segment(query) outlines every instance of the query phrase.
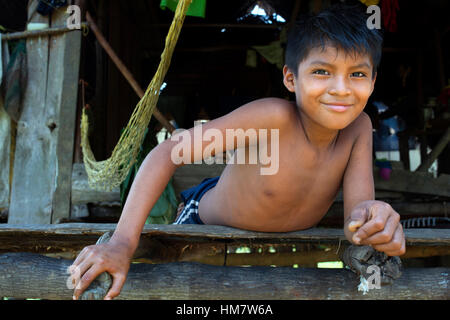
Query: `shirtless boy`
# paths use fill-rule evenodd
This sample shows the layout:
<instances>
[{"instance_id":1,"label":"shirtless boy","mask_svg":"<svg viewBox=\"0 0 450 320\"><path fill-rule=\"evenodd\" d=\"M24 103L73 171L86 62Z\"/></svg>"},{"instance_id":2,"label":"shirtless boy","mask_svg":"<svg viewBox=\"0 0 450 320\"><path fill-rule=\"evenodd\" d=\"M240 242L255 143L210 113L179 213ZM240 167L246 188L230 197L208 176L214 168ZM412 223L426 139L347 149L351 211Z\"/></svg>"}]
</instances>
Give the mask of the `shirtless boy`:
<instances>
[{"instance_id":1,"label":"shirtless boy","mask_svg":"<svg viewBox=\"0 0 450 320\"><path fill-rule=\"evenodd\" d=\"M185 207L175 223L198 223L222 225L263 232L284 232L307 229L314 226L324 217L342 185L344 205L344 230L346 238L353 244L370 245L392 257L405 254L405 241L399 215L389 204L374 200L374 186L372 170L372 127L370 119L363 110L374 88L377 67L381 58L382 38L377 30L369 30L366 25L366 15L353 9L335 7L299 21L290 34L286 51L286 64L283 70L283 82L287 89L296 95L296 102L275 98L266 98L249 103L228 114L203 125L203 131L216 128L226 137L225 129L268 129L278 129L279 168L276 174L262 175L259 170L262 165L227 165L219 179L208 180L189 194L195 200ZM132 186L116 229L109 243L85 247L71 266L81 277L74 293L75 300L101 272L108 271L113 278L113 285L104 299L111 299L118 296L126 279L130 263L148 214L160 196L177 167L183 165L173 163L171 156L175 145L190 143L187 139L174 140L168 139L152 150L141 166ZM191 150L190 163L202 160L202 152L194 152L194 145L188 145ZM227 143L224 138L222 152L237 147L237 140ZM200 146L203 150L212 141L203 141ZM193 137L194 127L186 131ZM247 150L251 142L246 141Z\"/></svg>"}]
</instances>

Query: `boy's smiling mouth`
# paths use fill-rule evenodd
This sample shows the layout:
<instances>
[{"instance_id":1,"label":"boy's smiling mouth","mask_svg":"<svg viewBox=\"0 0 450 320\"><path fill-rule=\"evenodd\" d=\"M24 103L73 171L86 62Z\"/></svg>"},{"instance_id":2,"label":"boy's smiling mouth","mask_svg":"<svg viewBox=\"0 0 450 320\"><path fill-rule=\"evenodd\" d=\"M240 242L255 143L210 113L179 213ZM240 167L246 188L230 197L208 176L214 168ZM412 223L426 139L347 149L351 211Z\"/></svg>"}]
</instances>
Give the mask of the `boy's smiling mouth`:
<instances>
[{"instance_id":1,"label":"boy's smiling mouth","mask_svg":"<svg viewBox=\"0 0 450 320\"><path fill-rule=\"evenodd\" d=\"M353 104L351 104L340 102L322 102L323 106L324 105L329 109L336 112L344 112L348 110L349 108L353 106Z\"/></svg>"}]
</instances>

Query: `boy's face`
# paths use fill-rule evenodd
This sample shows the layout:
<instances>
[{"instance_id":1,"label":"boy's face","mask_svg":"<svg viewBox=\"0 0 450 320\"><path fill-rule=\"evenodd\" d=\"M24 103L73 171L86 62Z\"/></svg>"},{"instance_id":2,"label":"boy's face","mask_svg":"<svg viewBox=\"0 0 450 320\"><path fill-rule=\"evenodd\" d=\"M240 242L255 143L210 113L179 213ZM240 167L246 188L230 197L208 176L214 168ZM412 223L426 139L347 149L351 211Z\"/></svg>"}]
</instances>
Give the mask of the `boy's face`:
<instances>
[{"instance_id":1,"label":"boy's face","mask_svg":"<svg viewBox=\"0 0 450 320\"><path fill-rule=\"evenodd\" d=\"M300 63L296 78L290 69L285 66L283 72L285 85L290 92L295 92L297 105L308 117L321 126L330 129L342 129L348 126L363 110L374 88L376 76L372 76L372 64L368 55L361 55L347 54L342 50L327 46L324 51L320 48L311 50L307 58Z\"/></svg>"}]
</instances>

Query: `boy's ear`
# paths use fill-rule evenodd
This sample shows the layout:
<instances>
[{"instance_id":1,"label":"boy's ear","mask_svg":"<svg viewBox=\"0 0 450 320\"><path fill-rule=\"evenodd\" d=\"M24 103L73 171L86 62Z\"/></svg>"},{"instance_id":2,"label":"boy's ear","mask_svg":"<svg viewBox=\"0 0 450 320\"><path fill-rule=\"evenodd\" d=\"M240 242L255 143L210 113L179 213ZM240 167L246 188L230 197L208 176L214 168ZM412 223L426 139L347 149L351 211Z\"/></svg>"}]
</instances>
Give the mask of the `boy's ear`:
<instances>
[{"instance_id":1,"label":"boy's ear","mask_svg":"<svg viewBox=\"0 0 450 320\"><path fill-rule=\"evenodd\" d=\"M372 79L371 94L373 93L374 88L377 76L377 72L375 72Z\"/></svg>"},{"instance_id":2,"label":"boy's ear","mask_svg":"<svg viewBox=\"0 0 450 320\"><path fill-rule=\"evenodd\" d=\"M295 76L291 70L285 65L283 68L283 82L286 88L291 92L295 92L295 80L294 82Z\"/></svg>"}]
</instances>

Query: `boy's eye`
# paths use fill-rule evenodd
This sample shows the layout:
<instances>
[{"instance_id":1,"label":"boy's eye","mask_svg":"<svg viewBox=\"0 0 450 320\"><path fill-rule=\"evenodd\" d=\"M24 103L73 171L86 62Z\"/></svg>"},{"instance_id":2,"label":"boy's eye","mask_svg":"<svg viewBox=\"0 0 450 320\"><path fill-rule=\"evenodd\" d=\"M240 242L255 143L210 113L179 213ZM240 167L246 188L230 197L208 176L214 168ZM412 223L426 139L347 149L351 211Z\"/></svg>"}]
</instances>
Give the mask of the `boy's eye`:
<instances>
[{"instance_id":1,"label":"boy's eye","mask_svg":"<svg viewBox=\"0 0 450 320\"><path fill-rule=\"evenodd\" d=\"M321 69L317 69L319 70L315 70L314 69L313 74L324 75L329 75L328 71Z\"/></svg>"},{"instance_id":2,"label":"boy's eye","mask_svg":"<svg viewBox=\"0 0 450 320\"><path fill-rule=\"evenodd\" d=\"M355 77L364 77L366 76L365 73L361 72L356 72L352 73L352 76Z\"/></svg>"}]
</instances>

